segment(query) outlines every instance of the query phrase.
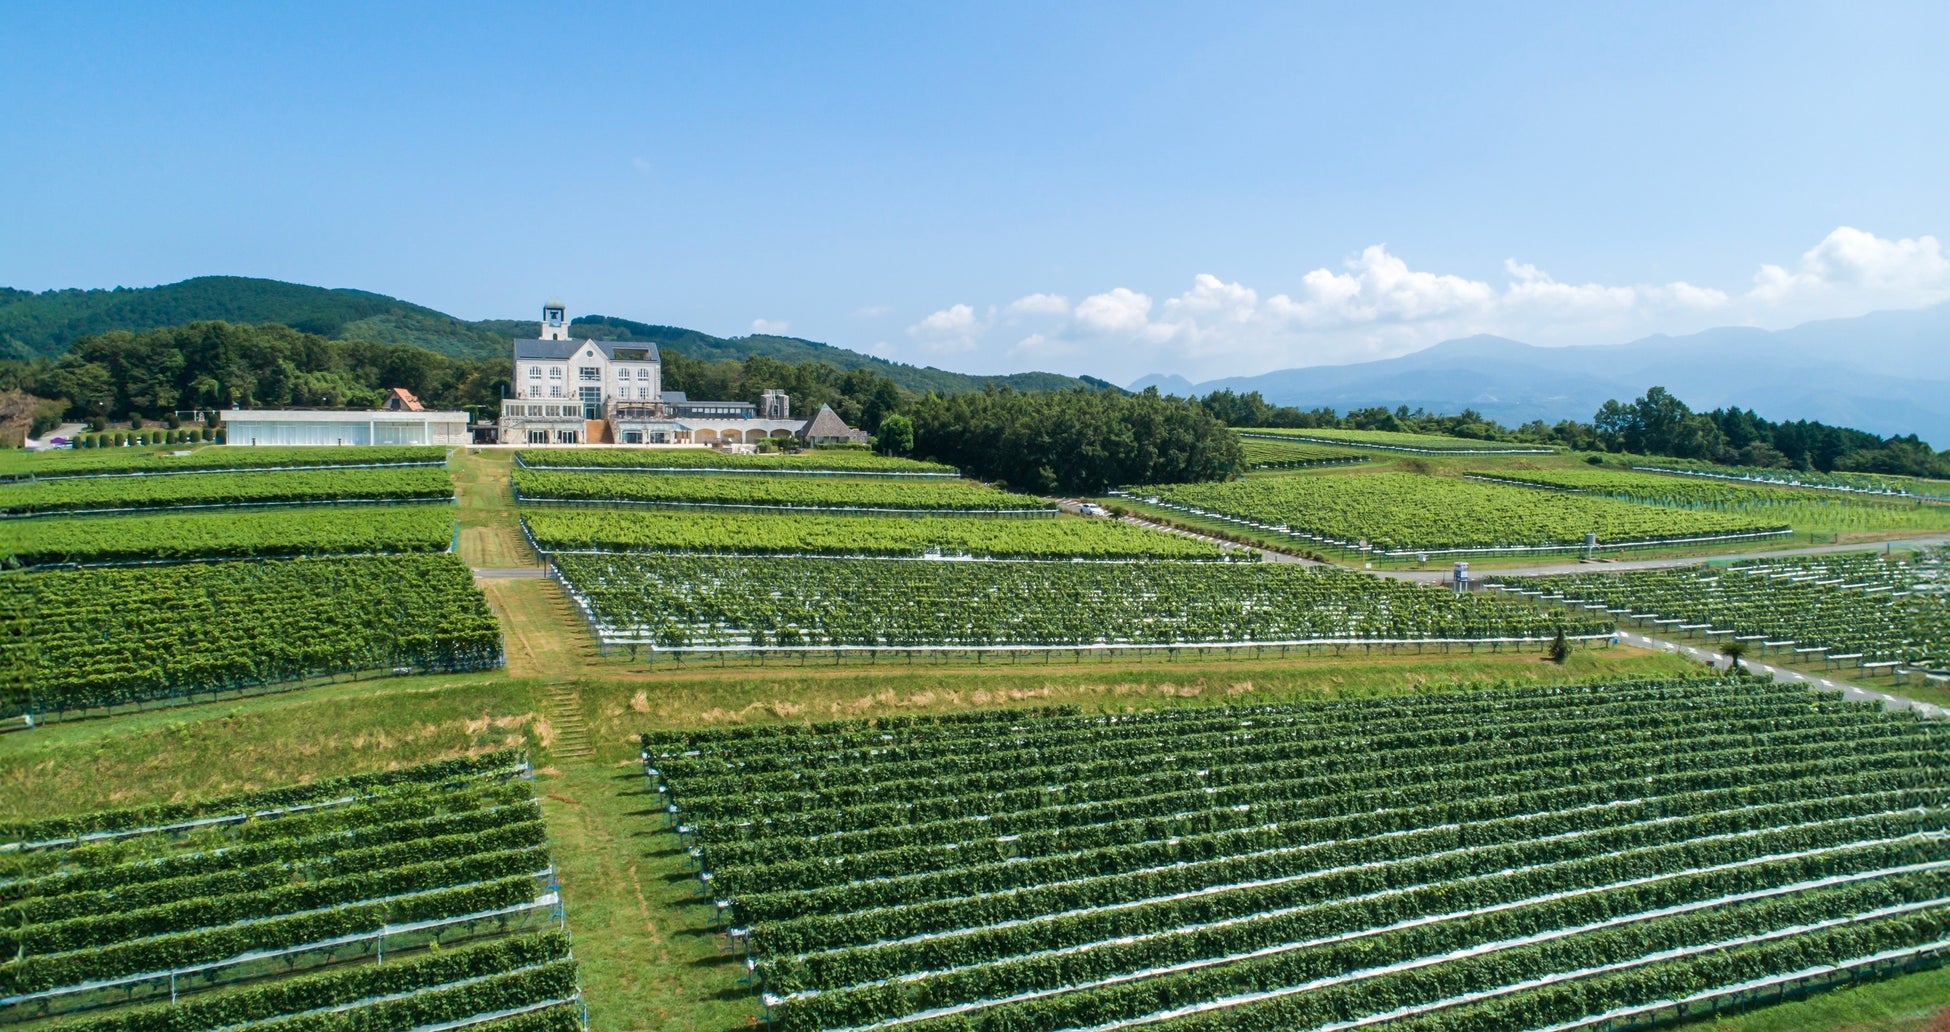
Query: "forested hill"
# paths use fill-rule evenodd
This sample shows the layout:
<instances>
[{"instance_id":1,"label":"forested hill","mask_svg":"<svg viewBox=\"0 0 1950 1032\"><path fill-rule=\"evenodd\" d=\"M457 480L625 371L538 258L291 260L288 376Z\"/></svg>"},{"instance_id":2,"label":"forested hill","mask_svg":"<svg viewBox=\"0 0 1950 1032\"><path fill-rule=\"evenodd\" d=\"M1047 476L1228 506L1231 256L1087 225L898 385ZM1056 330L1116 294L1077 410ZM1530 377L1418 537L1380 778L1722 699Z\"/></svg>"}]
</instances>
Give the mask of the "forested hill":
<instances>
[{"instance_id":1,"label":"forested hill","mask_svg":"<svg viewBox=\"0 0 1950 1032\"><path fill-rule=\"evenodd\" d=\"M741 360L761 356L788 363L820 362L845 371L865 369L893 380L902 387L920 394L929 391L946 394L979 390L990 383L1030 392L1066 390L1080 386L1121 390L1111 383L1092 377L1076 378L1053 373L1033 372L992 375L973 375L900 363L818 342L796 338L762 335L724 339L688 329L648 324L610 316L593 315L575 318L571 324L571 335L602 340L647 341L692 358L708 360ZM537 324L531 320L490 320L475 324L511 338L533 336Z\"/></svg>"},{"instance_id":2,"label":"forested hill","mask_svg":"<svg viewBox=\"0 0 1950 1032\"><path fill-rule=\"evenodd\" d=\"M117 330L138 332L202 321L222 321L234 324L278 324L334 340L413 345L453 358L497 359L509 355L509 340L536 332L533 320L488 320L472 322L384 295L352 289L332 289L248 277L208 276L156 287L32 292L0 287L0 360L59 357L80 338ZM1065 390L1077 386L1117 389L1106 381L1036 372L977 376L903 364L817 342L769 335L725 339L687 329L651 325L613 317L595 316L575 320L575 331L600 339L653 341L687 357L712 361L763 356L789 363L822 362L844 371L867 369L915 392L955 393L981 389L991 382L1024 391Z\"/></svg>"},{"instance_id":3,"label":"forested hill","mask_svg":"<svg viewBox=\"0 0 1950 1032\"><path fill-rule=\"evenodd\" d=\"M375 293L348 289L329 289L265 279L209 275L156 287L29 292L0 287L0 358L24 359L59 356L80 338L118 330L135 332L217 319L234 324L279 324L327 338L418 346L450 357L487 358L506 354L506 341L492 332L447 314Z\"/></svg>"}]
</instances>

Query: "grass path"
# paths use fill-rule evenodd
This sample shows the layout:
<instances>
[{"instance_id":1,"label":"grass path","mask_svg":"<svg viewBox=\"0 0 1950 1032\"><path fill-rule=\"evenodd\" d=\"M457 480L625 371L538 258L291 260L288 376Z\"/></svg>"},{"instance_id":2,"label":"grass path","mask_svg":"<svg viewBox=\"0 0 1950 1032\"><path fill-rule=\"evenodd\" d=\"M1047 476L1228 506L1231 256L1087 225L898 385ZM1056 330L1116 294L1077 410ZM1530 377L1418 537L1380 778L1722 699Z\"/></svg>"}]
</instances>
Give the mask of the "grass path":
<instances>
[{"instance_id":1,"label":"grass path","mask_svg":"<svg viewBox=\"0 0 1950 1032\"><path fill-rule=\"evenodd\" d=\"M698 894L694 873L685 867L674 837L664 830L660 806L634 760L604 763L583 762L550 772L542 786L561 887L576 942L593 1029L638 1032L685 1029L724 1030L749 1026L757 1008L752 988L737 984L739 969L734 958L721 952L711 910Z\"/></svg>"},{"instance_id":2,"label":"grass path","mask_svg":"<svg viewBox=\"0 0 1950 1032\"><path fill-rule=\"evenodd\" d=\"M470 451L463 449L456 452L449 465L458 495L459 552L472 568L508 569L542 565L521 532L509 482L512 466L512 451Z\"/></svg>"},{"instance_id":3,"label":"grass path","mask_svg":"<svg viewBox=\"0 0 1950 1032\"><path fill-rule=\"evenodd\" d=\"M1950 970L1941 968L1837 988L1800 1000L1669 1026L1676 1032L1950 1032L1950 1010L1944 1003L1950 996Z\"/></svg>"},{"instance_id":4,"label":"grass path","mask_svg":"<svg viewBox=\"0 0 1950 1032\"><path fill-rule=\"evenodd\" d=\"M553 682L566 681L599 673L603 663L587 631L575 617L572 604L552 579L482 579L476 581L502 624L509 676Z\"/></svg>"}]
</instances>

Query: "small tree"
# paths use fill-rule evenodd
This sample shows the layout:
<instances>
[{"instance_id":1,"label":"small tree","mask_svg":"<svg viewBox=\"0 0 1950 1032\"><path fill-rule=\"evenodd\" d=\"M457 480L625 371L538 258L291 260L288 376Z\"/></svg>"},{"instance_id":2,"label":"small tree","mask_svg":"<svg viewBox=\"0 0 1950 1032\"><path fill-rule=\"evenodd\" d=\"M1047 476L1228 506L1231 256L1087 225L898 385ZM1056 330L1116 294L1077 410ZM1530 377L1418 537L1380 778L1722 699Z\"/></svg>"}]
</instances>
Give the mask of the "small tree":
<instances>
[{"instance_id":1,"label":"small tree","mask_svg":"<svg viewBox=\"0 0 1950 1032\"><path fill-rule=\"evenodd\" d=\"M1559 627L1556 632L1547 652L1548 658L1553 662L1561 665L1567 661L1572 652L1572 648L1566 637L1563 628Z\"/></svg>"},{"instance_id":2,"label":"small tree","mask_svg":"<svg viewBox=\"0 0 1950 1032\"><path fill-rule=\"evenodd\" d=\"M898 414L890 414L883 419L875 436L876 449L886 455L898 456L910 453L914 446L914 425L908 417Z\"/></svg>"},{"instance_id":3,"label":"small tree","mask_svg":"<svg viewBox=\"0 0 1950 1032\"><path fill-rule=\"evenodd\" d=\"M1728 659L1730 671L1737 673L1743 670L1742 661L1747 651L1745 643L1738 641L1729 641L1720 648L1720 652Z\"/></svg>"}]
</instances>

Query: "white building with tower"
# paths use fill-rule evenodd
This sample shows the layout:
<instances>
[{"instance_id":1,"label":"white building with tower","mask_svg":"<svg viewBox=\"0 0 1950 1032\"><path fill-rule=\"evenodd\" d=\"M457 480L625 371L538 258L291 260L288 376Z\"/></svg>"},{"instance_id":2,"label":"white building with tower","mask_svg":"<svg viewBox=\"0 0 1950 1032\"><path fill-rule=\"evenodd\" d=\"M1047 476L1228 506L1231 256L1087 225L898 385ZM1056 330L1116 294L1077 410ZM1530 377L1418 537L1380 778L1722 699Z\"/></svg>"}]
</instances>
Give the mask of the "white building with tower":
<instances>
[{"instance_id":1,"label":"white building with tower","mask_svg":"<svg viewBox=\"0 0 1950 1032\"><path fill-rule=\"evenodd\" d=\"M822 443L837 439L840 430L851 440L864 441L864 434L846 427L826 406L812 419L791 419L790 400L782 390L765 391L758 406L748 402L698 401L662 388L661 358L655 343L604 341L574 338L563 301L552 299L544 305L538 336L514 341L511 397L503 400L497 434L502 444L668 444L749 445L765 439L797 438L810 442L807 434L817 422Z\"/></svg>"}]
</instances>

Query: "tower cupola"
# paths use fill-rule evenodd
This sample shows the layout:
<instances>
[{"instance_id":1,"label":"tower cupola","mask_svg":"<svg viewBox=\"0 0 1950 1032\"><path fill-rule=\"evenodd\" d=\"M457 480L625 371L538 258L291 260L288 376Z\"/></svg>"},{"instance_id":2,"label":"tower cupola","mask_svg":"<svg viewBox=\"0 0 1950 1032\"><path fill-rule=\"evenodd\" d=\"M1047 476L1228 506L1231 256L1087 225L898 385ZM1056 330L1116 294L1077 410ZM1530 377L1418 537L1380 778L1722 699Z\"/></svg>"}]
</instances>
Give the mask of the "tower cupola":
<instances>
[{"instance_id":1,"label":"tower cupola","mask_svg":"<svg viewBox=\"0 0 1950 1032\"><path fill-rule=\"evenodd\" d=\"M552 298L545 304L540 325L539 340L567 340L569 324L564 303L560 300Z\"/></svg>"}]
</instances>

